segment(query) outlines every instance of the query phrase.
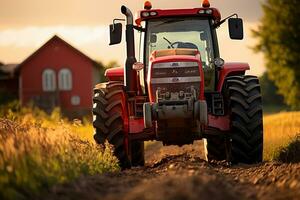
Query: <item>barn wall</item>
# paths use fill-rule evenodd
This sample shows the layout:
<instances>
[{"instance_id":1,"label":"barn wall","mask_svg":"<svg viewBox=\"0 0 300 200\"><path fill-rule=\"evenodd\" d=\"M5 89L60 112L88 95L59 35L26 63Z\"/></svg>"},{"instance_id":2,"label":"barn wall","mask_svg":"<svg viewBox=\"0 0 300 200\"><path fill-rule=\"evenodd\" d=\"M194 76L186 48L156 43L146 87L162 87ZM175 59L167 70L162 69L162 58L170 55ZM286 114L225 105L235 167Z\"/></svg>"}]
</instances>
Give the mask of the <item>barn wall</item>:
<instances>
[{"instance_id":1,"label":"barn wall","mask_svg":"<svg viewBox=\"0 0 300 200\"><path fill-rule=\"evenodd\" d=\"M93 76L92 78L93 63L59 40L54 40L45 47L41 49L38 53L22 66L21 70L22 90L21 88L22 103L27 104L31 101L40 101L49 104L50 110L53 105L59 106L64 110L71 112L85 112L91 109L92 105L92 85ZM43 92L42 87L42 72L48 68L52 69L56 72L57 92ZM58 91L58 73L61 68L66 68L70 69L72 73L73 85L72 91ZM80 105L74 106L71 103L72 96L80 96Z\"/></svg>"}]
</instances>

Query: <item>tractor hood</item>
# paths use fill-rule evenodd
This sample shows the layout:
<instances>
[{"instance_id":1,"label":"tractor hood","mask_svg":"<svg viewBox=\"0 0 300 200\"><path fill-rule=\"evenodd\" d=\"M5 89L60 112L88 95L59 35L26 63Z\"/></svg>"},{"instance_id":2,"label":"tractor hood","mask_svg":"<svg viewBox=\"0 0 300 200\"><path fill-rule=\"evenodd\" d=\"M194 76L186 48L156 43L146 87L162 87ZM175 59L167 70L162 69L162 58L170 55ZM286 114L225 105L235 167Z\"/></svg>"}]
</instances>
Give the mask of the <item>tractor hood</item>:
<instances>
[{"instance_id":1,"label":"tractor hood","mask_svg":"<svg viewBox=\"0 0 300 200\"><path fill-rule=\"evenodd\" d=\"M177 58L181 60L184 59L189 59L187 60L194 59L200 61L200 53L198 50L192 49L170 49L166 50L158 50L153 52L150 58L150 62L155 62L164 60L168 59Z\"/></svg>"}]
</instances>

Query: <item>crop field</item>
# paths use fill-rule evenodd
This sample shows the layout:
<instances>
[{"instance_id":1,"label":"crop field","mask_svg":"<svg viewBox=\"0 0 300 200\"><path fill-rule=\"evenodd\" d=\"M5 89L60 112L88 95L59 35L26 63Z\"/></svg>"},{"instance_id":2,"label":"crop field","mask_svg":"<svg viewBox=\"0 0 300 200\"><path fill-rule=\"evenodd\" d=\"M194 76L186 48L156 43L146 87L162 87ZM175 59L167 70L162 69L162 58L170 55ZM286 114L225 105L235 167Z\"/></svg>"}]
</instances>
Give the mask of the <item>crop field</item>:
<instances>
[{"instance_id":1,"label":"crop field","mask_svg":"<svg viewBox=\"0 0 300 200\"><path fill-rule=\"evenodd\" d=\"M19 113L8 112L5 118L0 119L0 199L30 199L36 195L40 194L44 191L48 191L52 186L75 181L81 177L119 171L118 162L116 158L112 155L112 149L108 144L104 147L100 147L94 143L92 136L93 129L91 124L85 120L69 122L61 117L60 113L57 109L49 116L38 110L28 110L24 109ZM271 161L277 158L280 148L288 145L290 141L300 133L300 112L285 112L281 113L264 116L265 139L264 160Z\"/></svg>"},{"instance_id":2,"label":"crop field","mask_svg":"<svg viewBox=\"0 0 300 200\"><path fill-rule=\"evenodd\" d=\"M278 154L280 148L284 147L286 146L300 134L300 112L283 112L276 114L268 115L264 117L264 159L267 160L272 160L276 158Z\"/></svg>"},{"instance_id":3,"label":"crop field","mask_svg":"<svg viewBox=\"0 0 300 200\"><path fill-rule=\"evenodd\" d=\"M71 181L81 176L99 174L106 172L118 171L119 169L116 158L112 154L112 149L108 144L104 147L100 147L93 142L90 137L92 129L91 124L82 124L80 121L68 122L62 119L58 110L54 111L51 116L47 116L44 112L38 111L29 112L22 110L23 114L9 113L6 119L0 119L0 199L30 199L34 196L39 194L56 184L60 184Z\"/></svg>"}]
</instances>

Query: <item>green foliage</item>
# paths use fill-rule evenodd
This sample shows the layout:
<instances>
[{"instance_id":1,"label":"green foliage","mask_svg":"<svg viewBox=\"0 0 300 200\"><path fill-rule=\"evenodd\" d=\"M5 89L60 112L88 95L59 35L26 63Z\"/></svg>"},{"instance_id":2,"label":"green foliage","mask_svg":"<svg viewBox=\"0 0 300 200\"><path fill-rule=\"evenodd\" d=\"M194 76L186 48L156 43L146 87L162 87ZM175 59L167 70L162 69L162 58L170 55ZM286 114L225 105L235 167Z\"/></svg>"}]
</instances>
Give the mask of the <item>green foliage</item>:
<instances>
[{"instance_id":1,"label":"green foliage","mask_svg":"<svg viewBox=\"0 0 300 200\"><path fill-rule=\"evenodd\" d=\"M5 91L0 91L0 105L7 104L13 101L16 101L16 96L11 94L7 94L7 92Z\"/></svg>"},{"instance_id":2,"label":"green foliage","mask_svg":"<svg viewBox=\"0 0 300 200\"><path fill-rule=\"evenodd\" d=\"M278 91L278 89L274 83L274 81L270 80L268 75L266 72L258 79L260 79L260 83L262 92L263 100L264 105L274 106L278 106L283 107L284 105L284 101L283 96L277 93Z\"/></svg>"},{"instance_id":3,"label":"green foliage","mask_svg":"<svg viewBox=\"0 0 300 200\"><path fill-rule=\"evenodd\" d=\"M111 61L107 64L106 69L108 69L117 67L121 67L120 66L117 61Z\"/></svg>"},{"instance_id":4,"label":"green foliage","mask_svg":"<svg viewBox=\"0 0 300 200\"><path fill-rule=\"evenodd\" d=\"M284 101L294 109L300 109L300 47L299 43L300 39L300 0L266 0L263 6L264 15L258 28L259 29L253 31L253 35L259 40L258 44L253 48L257 51L264 53L267 63L268 74L271 80L273 80L278 88L278 92L284 96Z\"/></svg>"},{"instance_id":5,"label":"green foliage","mask_svg":"<svg viewBox=\"0 0 300 200\"><path fill-rule=\"evenodd\" d=\"M100 80L103 82L109 81L108 80L105 76L105 71L108 69L116 67L119 67L118 63L115 61L111 61L105 66L101 61L97 61L96 64L97 67L100 68Z\"/></svg>"},{"instance_id":6,"label":"green foliage","mask_svg":"<svg viewBox=\"0 0 300 200\"><path fill-rule=\"evenodd\" d=\"M105 82L106 80L105 75L104 77L105 71L106 70L104 64L100 61L96 61L95 63L96 67L100 69L99 72L99 74L101 82Z\"/></svg>"}]
</instances>

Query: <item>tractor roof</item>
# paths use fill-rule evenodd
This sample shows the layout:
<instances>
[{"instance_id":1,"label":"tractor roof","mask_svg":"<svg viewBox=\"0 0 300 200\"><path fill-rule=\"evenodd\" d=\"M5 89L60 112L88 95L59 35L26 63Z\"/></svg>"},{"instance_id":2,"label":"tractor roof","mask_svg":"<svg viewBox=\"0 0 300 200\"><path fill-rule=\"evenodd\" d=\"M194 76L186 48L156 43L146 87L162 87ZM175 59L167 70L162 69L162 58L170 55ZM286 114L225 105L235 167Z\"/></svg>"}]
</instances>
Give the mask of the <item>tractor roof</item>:
<instances>
[{"instance_id":1,"label":"tractor roof","mask_svg":"<svg viewBox=\"0 0 300 200\"><path fill-rule=\"evenodd\" d=\"M176 17L189 16L193 16L206 17L211 18L217 22L221 21L221 15L218 9L214 8L210 8L210 4L208 0L204 0L202 4L203 7L199 8L183 9L152 9L152 5L151 2L147 1L145 3L144 8L145 9L138 12L138 18L136 19L136 23L139 27L140 26L142 21L146 21L150 19L162 18L167 17Z\"/></svg>"},{"instance_id":2,"label":"tractor roof","mask_svg":"<svg viewBox=\"0 0 300 200\"><path fill-rule=\"evenodd\" d=\"M213 19L217 21L218 23L221 19L221 15L218 9L214 8L194 8L190 9L170 9L164 10L158 9L144 10L140 10L138 19L136 20L136 24L139 25L142 21L146 21L150 19L162 18L167 17L172 17L187 16L191 16L208 17Z\"/></svg>"}]
</instances>

